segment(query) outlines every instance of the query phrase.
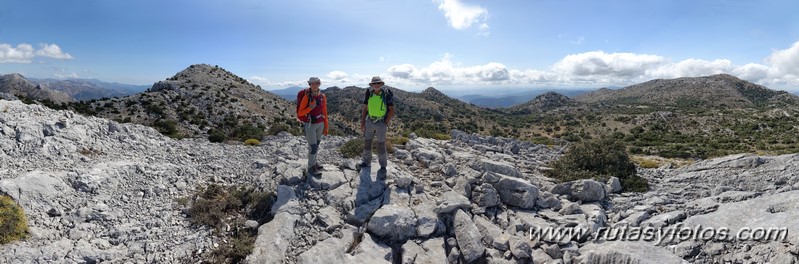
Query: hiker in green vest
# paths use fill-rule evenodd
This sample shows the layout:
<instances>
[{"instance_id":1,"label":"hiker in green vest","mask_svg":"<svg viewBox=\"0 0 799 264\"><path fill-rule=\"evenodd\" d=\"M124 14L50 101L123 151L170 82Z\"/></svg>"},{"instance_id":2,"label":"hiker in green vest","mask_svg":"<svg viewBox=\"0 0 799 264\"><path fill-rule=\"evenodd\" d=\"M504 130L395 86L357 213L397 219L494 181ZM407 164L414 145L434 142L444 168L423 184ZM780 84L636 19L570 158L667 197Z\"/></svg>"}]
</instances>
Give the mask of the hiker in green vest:
<instances>
[{"instance_id":1,"label":"hiker in green vest","mask_svg":"<svg viewBox=\"0 0 799 264\"><path fill-rule=\"evenodd\" d=\"M373 139L376 135L376 142L378 154L378 160L380 167L378 171L378 177L383 178L386 176L387 157L386 144L386 136L387 128L394 116L394 112L393 93L388 89L383 89L384 83L379 76L374 76L369 84L371 89L367 89L363 102L364 105L361 116L361 129L364 133L365 138L365 142L362 162L360 168L370 167L372 156L371 149Z\"/></svg>"}]
</instances>

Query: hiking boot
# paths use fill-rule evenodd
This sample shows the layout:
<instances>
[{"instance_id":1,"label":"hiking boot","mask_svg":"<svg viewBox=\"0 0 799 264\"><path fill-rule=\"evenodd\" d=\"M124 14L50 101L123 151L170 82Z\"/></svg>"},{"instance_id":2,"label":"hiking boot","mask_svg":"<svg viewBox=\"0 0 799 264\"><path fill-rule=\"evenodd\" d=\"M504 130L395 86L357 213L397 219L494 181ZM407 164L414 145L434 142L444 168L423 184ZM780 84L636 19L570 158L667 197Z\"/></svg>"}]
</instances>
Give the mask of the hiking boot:
<instances>
[{"instance_id":1,"label":"hiking boot","mask_svg":"<svg viewBox=\"0 0 799 264\"><path fill-rule=\"evenodd\" d=\"M318 172L324 170L323 166L322 166L317 163L317 164L314 165L314 169Z\"/></svg>"},{"instance_id":2,"label":"hiking boot","mask_svg":"<svg viewBox=\"0 0 799 264\"><path fill-rule=\"evenodd\" d=\"M387 171L385 167L381 167L377 172L377 179L380 180L385 180L387 177Z\"/></svg>"},{"instance_id":3,"label":"hiking boot","mask_svg":"<svg viewBox=\"0 0 799 264\"><path fill-rule=\"evenodd\" d=\"M317 177L317 178L321 176L322 174L322 173L316 170L315 167L312 167L308 169L307 172L309 176Z\"/></svg>"}]
</instances>

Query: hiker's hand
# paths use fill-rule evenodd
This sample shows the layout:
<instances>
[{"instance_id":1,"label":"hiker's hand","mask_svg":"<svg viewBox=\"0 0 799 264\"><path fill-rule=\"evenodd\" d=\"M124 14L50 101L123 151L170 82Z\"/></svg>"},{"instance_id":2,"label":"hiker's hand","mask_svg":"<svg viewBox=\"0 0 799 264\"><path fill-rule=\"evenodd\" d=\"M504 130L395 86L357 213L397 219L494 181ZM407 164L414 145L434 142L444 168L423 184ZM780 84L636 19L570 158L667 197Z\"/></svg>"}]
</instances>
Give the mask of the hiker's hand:
<instances>
[{"instance_id":1,"label":"hiker's hand","mask_svg":"<svg viewBox=\"0 0 799 264\"><path fill-rule=\"evenodd\" d=\"M389 127L391 122L389 122L391 121L387 119L383 122L385 122L386 127Z\"/></svg>"},{"instance_id":2,"label":"hiker's hand","mask_svg":"<svg viewBox=\"0 0 799 264\"><path fill-rule=\"evenodd\" d=\"M329 134L328 131L329 130L324 130L323 133L323 135L327 136Z\"/></svg>"},{"instance_id":3,"label":"hiker's hand","mask_svg":"<svg viewBox=\"0 0 799 264\"><path fill-rule=\"evenodd\" d=\"M316 107L316 100L311 100L310 105L309 103L309 107L313 109L314 108Z\"/></svg>"},{"instance_id":4,"label":"hiker's hand","mask_svg":"<svg viewBox=\"0 0 799 264\"><path fill-rule=\"evenodd\" d=\"M363 122L361 122L361 124L360 128L362 132L365 132L365 123Z\"/></svg>"}]
</instances>

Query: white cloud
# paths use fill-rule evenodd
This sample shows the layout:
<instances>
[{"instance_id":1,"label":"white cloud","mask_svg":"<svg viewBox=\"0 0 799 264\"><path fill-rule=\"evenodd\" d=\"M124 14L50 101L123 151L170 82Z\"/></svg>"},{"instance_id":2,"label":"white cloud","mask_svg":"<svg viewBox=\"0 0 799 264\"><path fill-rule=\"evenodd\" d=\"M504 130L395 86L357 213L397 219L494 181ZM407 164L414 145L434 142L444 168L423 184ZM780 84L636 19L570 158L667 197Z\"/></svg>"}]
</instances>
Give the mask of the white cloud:
<instances>
[{"instance_id":1,"label":"white cloud","mask_svg":"<svg viewBox=\"0 0 799 264\"><path fill-rule=\"evenodd\" d=\"M784 74L790 74L799 75L799 41L796 41L790 48L783 50L778 50L773 52L770 56L766 58L766 62L771 65L772 69L776 72Z\"/></svg>"},{"instance_id":2,"label":"white cloud","mask_svg":"<svg viewBox=\"0 0 799 264\"><path fill-rule=\"evenodd\" d=\"M486 23L482 23L478 28L479 28L479 32L478 35L486 37L490 34L489 30L490 28Z\"/></svg>"},{"instance_id":3,"label":"white cloud","mask_svg":"<svg viewBox=\"0 0 799 264\"><path fill-rule=\"evenodd\" d=\"M267 84L269 83L269 79L264 77L256 76L252 76L247 79L251 83L259 85Z\"/></svg>"},{"instance_id":4,"label":"white cloud","mask_svg":"<svg viewBox=\"0 0 799 264\"><path fill-rule=\"evenodd\" d=\"M697 59L687 59L677 62L672 62L662 56L647 54L623 53L607 53L603 51L593 51L568 55L553 64L549 69L542 70L526 69L510 69L503 64L494 62L473 66L462 67L452 61L452 55L446 53L443 58L422 68L411 64L401 64L392 66L387 69L388 76L399 85L413 86L460 85L506 85L532 87L536 86L557 87L583 87L624 86L659 78L697 77L723 73L731 74L743 79L765 85L772 84L786 84L799 85L799 74L796 73L799 61L799 44L788 49L776 51L767 59L768 65L751 63L739 66L726 59L707 60Z\"/></svg>"},{"instance_id":5,"label":"white cloud","mask_svg":"<svg viewBox=\"0 0 799 264\"><path fill-rule=\"evenodd\" d=\"M709 61L697 59L687 59L676 63L666 64L650 70L648 75L651 77L662 78L696 77L724 73L731 73L737 68L731 64L733 63L729 60L718 59L713 61Z\"/></svg>"},{"instance_id":6,"label":"white cloud","mask_svg":"<svg viewBox=\"0 0 799 264\"><path fill-rule=\"evenodd\" d=\"M5 43L0 43L0 63L31 63L33 58L37 56L42 57L47 57L57 59L70 59L74 58L70 54L62 52L59 46L55 44L40 44L40 49L35 50L32 45L24 43L19 44L15 47Z\"/></svg>"},{"instance_id":7,"label":"white cloud","mask_svg":"<svg viewBox=\"0 0 799 264\"><path fill-rule=\"evenodd\" d=\"M60 48L60 47L55 44L40 44L40 49L36 51L36 55L44 57L48 57L58 59L72 59L73 57L69 54L67 53L63 53Z\"/></svg>"},{"instance_id":8,"label":"white cloud","mask_svg":"<svg viewBox=\"0 0 799 264\"><path fill-rule=\"evenodd\" d=\"M339 81L346 80L347 76L348 76L347 73L346 73L342 71L333 71L329 73L328 72L327 77L330 79L334 81Z\"/></svg>"},{"instance_id":9,"label":"white cloud","mask_svg":"<svg viewBox=\"0 0 799 264\"><path fill-rule=\"evenodd\" d=\"M661 64L666 60L663 57L654 55L626 53L606 53L602 51L592 51L584 53L568 55L554 64L553 69L556 73L567 75L581 76L602 75L618 77L634 77L644 75L647 69Z\"/></svg>"},{"instance_id":10,"label":"white cloud","mask_svg":"<svg viewBox=\"0 0 799 264\"><path fill-rule=\"evenodd\" d=\"M54 74L55 77L59 79L79 78L79 75L76 73L73 72L71 73L57 74L59 73Z\"/></svg>"},{"instance_id":11,"label":"white cloud","mask_svg":"<svg viewBox=\"0 0 799 264\"><path fill-rule=\"evenodd\" d=\"M485 8L475 5L464 4L459 0L433 0L433 2L438 2L439 4L438 9L443 12L449 23L452 27L458 30L464 30L470 28L474 24L478 24L487 20L488 12ZM481 34L487 35L488 25L484 23L480 24ZM487 31L482 31L484 29Z\"/></svg>"},{"instance_id":12,"label":"white cloud","mask_svg":"<svg viewBox=\"0 0 799 264\"><path fill-rule=\"evenodd\" d=\"M451 59L452 55L446 53L442 59L422 68L418 68L410 64L403 64L392 66L387 70L390 76L399 81L428 85L442 84L446 85L457 84L492 83L498 83L509 80L511 76L510 72L505 65L495 62L491 62L486 64L467 67L459 67L454 65Z\"/></svg>"},{"instance_id":13,"label":"white cloud","mask_svg":"<svg viewBox=\"0 0 799 264\"><path fill-rule=\"evenodd\" d=\"M0 63L30 63L32 59L35 55L33 47L29 44L18 44L15 48L9 44L0 43Z\"/></svg>"},{"instance_id":14,"label":"white cloud","mask_svg":"<svg viewBox=\"0 0 799 264\"><path fill-rule=\"evenodd\" d=\"M569 41L569 43L576 45L580 45L584 43L585 42L585 38L581 36L579 37L575 40Z\"/></svg>"},{"instance_id":15,"label":"white cloud","mask_svg":"<svg viewBox=\"0 0 799 264\"><path fill-rule=\"evenodd\" d=\"M742 79L749 80L749 81L758 82L767 78L769 73L769 67L761 64L751 63L744 65L733 70L732 74Z\"/></svg>"},{"instance_id":16,"label":"white cloud","mask_svg":"<svg viewBox=\"0 0 799 264\"><path fill-rule=\"evenodd\" d=\"M774 51L771 55L766 58L765 60L769 67L769 74L768 80L764 81L767 83L782 84L790 84L794 86L799 86L799 41L792 44L792 46L787 49Z\"/></svg>"},{"instance_id":17,"label":"white cloud","mask_svg":"<svg viewBox=\"0 0 799 264\"><path fill-rule=\"evenodd\" d=\"M409 64L400 64L402 65L397 65L393 66L388 69L388 72L391 76L403 79L407 79L411 77L411 74L418 71L413 65Z\"/></svg>"}]
</instances>

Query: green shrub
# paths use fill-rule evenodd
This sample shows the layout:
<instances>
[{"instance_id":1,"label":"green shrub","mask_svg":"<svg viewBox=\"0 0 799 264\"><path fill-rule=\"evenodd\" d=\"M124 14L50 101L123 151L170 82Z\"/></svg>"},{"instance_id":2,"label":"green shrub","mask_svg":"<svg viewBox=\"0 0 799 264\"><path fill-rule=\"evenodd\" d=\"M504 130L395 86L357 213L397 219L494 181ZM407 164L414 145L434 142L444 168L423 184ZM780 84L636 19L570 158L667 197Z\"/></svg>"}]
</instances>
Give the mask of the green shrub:
<instances>
[{"instance_id":1,"label":"green shrub","mask_svg":"<svg viewBox=\"0 0 799 264\"><path fill-rule=\"evenodd\" d=\"M285 118L279 118L274 120L269 128L266 133L268 135L276 135L281 132L285 131L295 136L299 136L303 134L302 127L297 125L297 121Z\"/></svg>"},{"instance_id":2,"label":"green shrub","mask_svg":"<svg viewBox=\"0 0 799 264\"><path fill-rule=\"evenodd\" d=\"M173 120L159 120L155 122L154 121L153 126L154 128L164 135L169 136L176 136L178 133L177 126L177 122Z\"/></svg>"},{"instance_id":3,"label":"green shrub","mask_svg":"<svg viewBox=\"0 0 799 264\"><path fill-rule=\"evenodd\" d=\"M251 187L235 186L224 187L220 185L212 184L203 189L199 189L192 197L193 202L188 210L190 222L196 226L206 226L213 227L222 242L218 248L203 254L202 258L211 263L240 263L251 253L256 239L257 231L245 228L243 223L248 219L256 220L260 224L271 221L270 208L274 204L276 197L273 192L260 192ZM231 226L230 231L226 231L226 226Z\"/></svg>"},{"instance_id":4,"label":"green shrub","mask_svg":"<svg viewBox=\"0 0 799 264\"><path fill-rule=\"evenodd\" d=\"M210 142L216 143L220 143L226 140L227 138L223 132L219 130L213 129L208 132L209 135L208 138Z\"/></svg>"},{"instance_id":5,"label":"green shrub","mask_svg":"<svg viewBox=\"0 0 799 264\"><path fill-rule=\"evenodd\" d=\"M245 124L237 127L234 132L233 138L242 139L247 139L252 138L262 140L265 135L264 130L256 126L249 124Z\"/></svg>"},{"instance_id":6,"label":"green shrub","mask_svg":"<svg viewBox=\"0 0 799 264\"><path fill-rule=\"evenodd\" d=\"M606 137L602 138L586 140L575 144L559 159L552 162L548 165L553 169L547 171L548 176L559 180L563 182L581 179L593 179L604 182L612 176L614 176L620 179L624 191L646 191L647 185L646 180L636 176L636 169L634 164L625 151L625 147L618 141L612 138Z\"/></svg>"},{"instance_id":7,"label":"green shrub","mask_svg":"<svg viewBox=\"0 0 799 264\"><path fill-rule=\"evenodd\" d=\"M405 145L409 140L409 138L404 136L396 136L388 138L388 141L392 143L394 145Z\"/></svg>"},{"instance_id":8,"label":"green shrub","mask_svg":"<svg viewBox=\"0 0 799 264\"><path fill-rule=\"evenodd\" d=\"M257 139L251 138L244 141L244 145L251 146L256 146L261 144L261 142Z\"/></svg>"},{"instance_id":9,"label":"green shrub","mask_svg":"<svg viewBox=\"0 0 799 264\"><path fill-rule=\"evenodd\" d=\"M269 221L269 210L274 202L275 197L274 193L260 192L251 187L241 187L231 186L227 187L215 184L211 184L193 195L192 204L188 211L191 222L196 225L201 225L218 228L223 227L225 220L235 216L245 216L258 221L261 223Z\"/></svg>"},{"instance_id":10,"label":"green shrub","mask_svg":"<svg viewBox=\"0 0 799 264\"><path fill-rule=\"evenodd\" d=\"M433 139L442 140L450 140L451 138L451 136L447 134L439 133L435 133L432 137Z\"/></svg>"},{"instance_id":11,"label":"green shrub","mask_svg":"<svg viewBox=\"0 0 799 264\"><path fill-rule=\"evenodd\" d=\"M26 236L28 229L26 217L22 208L18 205L8 196L4 195L0 195L0 245L5 244L22 239Z\"/></svg>"},{"instance_id":12,"label":"green shrub","mask_svg":"<svg viewBox=\"0 0 799 264\"><path fill-rule=\"evenodd\" d=\"M339 148L339 150L344 157L349 158L354 158L359 157L363 155L364 139L362 138L356 138L346 142L344 145Z\"/></svg>"}]
</instances>

